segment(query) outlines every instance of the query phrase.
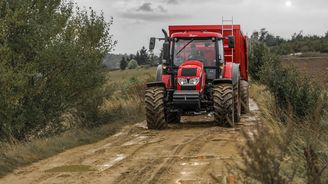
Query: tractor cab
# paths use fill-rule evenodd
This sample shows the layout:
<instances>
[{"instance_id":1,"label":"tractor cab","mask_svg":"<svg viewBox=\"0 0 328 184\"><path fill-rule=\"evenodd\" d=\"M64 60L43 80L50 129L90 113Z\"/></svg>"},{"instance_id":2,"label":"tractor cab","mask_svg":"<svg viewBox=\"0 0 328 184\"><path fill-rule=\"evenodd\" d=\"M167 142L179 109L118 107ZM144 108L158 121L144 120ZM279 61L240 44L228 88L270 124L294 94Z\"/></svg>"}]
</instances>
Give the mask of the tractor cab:
<instances>
[{"instance_id":1,"label":"tractor cab","mask_svg":"<svg viewBox=\"0 0 328 184\"><path fill-rule=\"evenodd\" d=\"M177 89L180 90L185 88L190 89L190 87L196 84L200 83L204 83L209 80L213 80L220 77L222 75L221 71L220 66L223 66L224 60L224 51L223 40L221 34L209 32L181 32L172 34L172 56L173 54L172 62L173 68L178 68L178 84ZM203 91L204 85L200 85L196 86L197 90ZM198 77L195 79L191 77Z\"/></svg>"}]
</instances>

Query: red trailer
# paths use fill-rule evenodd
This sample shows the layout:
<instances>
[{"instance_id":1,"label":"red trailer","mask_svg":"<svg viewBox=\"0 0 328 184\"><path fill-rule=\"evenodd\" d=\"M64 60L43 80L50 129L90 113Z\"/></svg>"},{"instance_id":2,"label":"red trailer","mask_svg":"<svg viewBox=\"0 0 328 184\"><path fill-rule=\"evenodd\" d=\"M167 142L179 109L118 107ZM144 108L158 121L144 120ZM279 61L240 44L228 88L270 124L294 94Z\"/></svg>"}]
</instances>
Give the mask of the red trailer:
<instances>
[{"instance_id":1,"label":"red trailer","mask_svg":"<svg viewBox=\"0 0 328 184\"><path fill-rule=\"evenodd\" d=\"M145 96L147 124L149 129L162 129L166 128L168 123L179 123L181 115L188 115L195 112L214 112L215 121L220 125L225 125L233 127L240 119L240 114L248 112L248 66L247 43L247 37L241 32L240 25L182 25L180 26L169 26L169 34L164 30L162 30L164 34L163 55L163 64L158 66L157 71L157 77L156 81L148 84ZM156 38L151 38L150 45L150 49L154 49Z\"/></svg>"}]
</instances>

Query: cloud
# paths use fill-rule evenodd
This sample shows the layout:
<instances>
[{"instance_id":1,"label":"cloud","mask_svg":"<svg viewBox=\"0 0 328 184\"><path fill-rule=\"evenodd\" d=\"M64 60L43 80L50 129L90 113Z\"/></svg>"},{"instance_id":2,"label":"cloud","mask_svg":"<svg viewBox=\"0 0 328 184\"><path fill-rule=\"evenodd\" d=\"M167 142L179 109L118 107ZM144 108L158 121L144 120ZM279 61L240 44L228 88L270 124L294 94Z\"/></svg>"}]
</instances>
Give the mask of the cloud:
<instances>
[{"instance_id":1,"label":"cloud","mask_svg":"<svg viewBox=\"0 0 328 184\"><path fill-rule=\"evenodd\" d=\"M146 3L142 4L138 9L137 7L137 11L150 12L154 11L151 5L153 4L151 3Z\"/></svg>"},{"instance_id":2,"label":"cloud","mask_svg":"<svg viewBox=\"0 0 328 184\"><path fill-rule=\"evenodd\" d=\"M168 11L161 5L159 5L158 8L159 11L163 13L166 13Z\"/></svg>"},{"instance_id":3,"label":"cloud","mask_svg":"<svg viewBox=\"0 0 328 184\"><path fill-rule=\"evenodd\" d=\"M136 20L151 21L158 21L169 20L177 18L185 18L186 16L178 14L172 14L154 13L146 13L128 12L124 12L126 13L121 13L121 17L123 18Z\"/></svg>"},{"instance_id":4,"label":"cloud","mask_svg":"<svg viewBox=\"0 0 328 184\"><path fill-rule=\"evenodd\" d=\"M164 4L158 3L154 3L146 2L141 5L137 6L136 4L135 8L132 7L128 9L121 11L120 16L121 17L127 19L135 20L138 21L142 20L143 21L159 21L182 17L184 17L182 15L178 15L174 13L168 13L168 11L164 6Z\"/></svg>"},{"instance_id":5,"label":"cloud","mask_svg":"<svg viewBox=\"0 0 328 184\"><path fill-rule=\"evenodd\" d=\"M178 0L166 0L164 1L168 4L179 4Z\"/></svg>"},{"instance_id":6,"label":"cloud","mask_svg":"<svg viewBox=\"0 0 328 184\"><path fill-rule=\"evenodd\" d=\"M153 8L152 5L152 3L143 3L142 5L137 8L136 9L137 12L151 12L158 11L162 13L166 13L167 12L167 8L166 10L162 5L158 5L157 8Z\"/></svg>"}]
</instances>

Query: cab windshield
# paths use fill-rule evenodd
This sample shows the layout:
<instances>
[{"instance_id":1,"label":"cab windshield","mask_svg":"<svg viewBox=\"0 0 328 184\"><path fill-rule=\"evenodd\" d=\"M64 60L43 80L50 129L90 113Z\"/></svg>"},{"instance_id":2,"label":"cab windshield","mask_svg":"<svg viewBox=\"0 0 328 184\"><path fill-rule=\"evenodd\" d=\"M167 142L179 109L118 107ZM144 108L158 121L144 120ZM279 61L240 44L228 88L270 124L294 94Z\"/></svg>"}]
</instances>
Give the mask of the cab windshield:
<instances>
[{"instance_id":1,"label":"cab windshield","mask_svg":"<svg viewBox=\"0 0 328 184\"><path fill-rule=\"evenodd\" d=\"M205 67L206 66L210 67L212 66L216 66L216 50L215 43L216 42L211 39L204 39L202 40L190 38L191 39L176 39L175 45L174 48L174 66L178 66L185 62L189 60L197 60L203 62Z\"/></svg>"}]
</instances>

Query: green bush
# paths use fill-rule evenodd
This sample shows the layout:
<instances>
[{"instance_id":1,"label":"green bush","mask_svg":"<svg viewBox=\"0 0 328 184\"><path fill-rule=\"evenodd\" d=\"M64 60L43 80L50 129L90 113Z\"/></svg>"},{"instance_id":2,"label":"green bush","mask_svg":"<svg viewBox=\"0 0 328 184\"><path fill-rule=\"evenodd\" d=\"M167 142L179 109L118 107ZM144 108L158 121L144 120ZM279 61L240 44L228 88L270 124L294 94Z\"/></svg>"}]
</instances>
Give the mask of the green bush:
<instances>
[{"instance_id":1,"label":"green bush","mask_svg":"<svg viewBox=\"0 0 328 184\"><path fill-rule=\"evenodd\" d=\"M0 1L0 8L0 88L0 139L7 139L13 138L23 139L30 134L42 131L47 127L53 129L59 128L62 114L82 103L105 82L103 73L99 72L103 58L117 42L113 42L109 33L109 28L112 22L106 23L102 15L97 15L92 9L86 10L75 9L72 3L59 0L54 1L48 0L17 0L13 1Z\"/></svg>"},{"instance_id":2,"label":"green bush","mask_svg":"<svg viewBox=\"0 0 328 184\"><path fill-rule=\"evenodd\" d=\"M279 57L273 54L269 54L265 59L264 65L259 73L261 82L266 85L273 95L274 95L276 103L281 110L286 112L290 111L296 118L303 119L308 116L314 114L319 104L321 99L322 89L311 81L311 80L299 74L299 73L296 69L289 67L285 67L282 65Z\"/></svg>"},{"instance_id":3,"label":"green bush","mask_svg":"<svg viewBox=\"0 0 328 184\"><path fill-rule=\"evenodd\" d=\"M253 80L260 80L260 72L265 62L265 56L266 58L269 53L269 51L268 47L265 46L265 44L255 40L253 40L249 43L251 43L251 47L249 55L249 73Z\"/></svg>"},{"instance_id":4,"label":"green bush","mask_svg":"<svg viewBox=\"0 0 328 184\"><path fill-rule=\"evenodd\" d=\"M138 66L138 64L136 60L133 59L129 61L128 65L128 69L136 69Z\"/></svg>"},{"instance_id":5,"label":"green bush","mask_svg":"<svg viewBox=\"0 0 328 184\"><path fill-rule=\"evenodd\" d=\"M276 104L282 113L292 111L291 114L295 117L301 119L307 116L312 114L316 111L321 98L322 90L320 87L315 84L309 79L302 75L295 69L290 67L286 67L282 65L280 57L272 52L270 50L263 42L255 41L251 41L250 61L249 68L250 74L253 80L259 81L266 86L275 97Z\"/></svg>"}]
</instances>

